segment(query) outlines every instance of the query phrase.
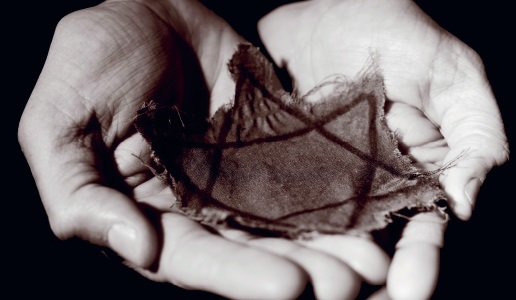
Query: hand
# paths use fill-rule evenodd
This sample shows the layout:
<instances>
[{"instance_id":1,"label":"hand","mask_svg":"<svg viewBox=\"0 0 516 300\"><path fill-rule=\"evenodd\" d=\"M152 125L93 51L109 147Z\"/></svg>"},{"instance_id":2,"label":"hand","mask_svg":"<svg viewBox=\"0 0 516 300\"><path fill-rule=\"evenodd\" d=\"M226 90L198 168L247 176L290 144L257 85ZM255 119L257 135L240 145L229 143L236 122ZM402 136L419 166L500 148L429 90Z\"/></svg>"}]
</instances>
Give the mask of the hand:
<instances>
[{"instance_id":1,"label":"hand","mask_svg":"<svg viewBox=\"0 0 516 300\"><path fill-rule=\"evenodd\" d=\"M235 90L225 65L241 39L226 23L195 1L107 1L98 6L76 12L62 19L57 28L44 68L24 111L19 128L19 140L33 174L53 231L61 240L75 236L101 246L109 247L123 257L131 267L152 280L172 283L185 288L204 290L232 298L296 298L310 280L319 299L354 298L363 279L378 285L385 280L389 259L372 241L351 237L324 237L314 242L314 247L307 247L288 240L253 237L237 230L227 230L216 234L184 216L170 212L173 199L169 189L162 184L143 163L151 164L148 146L134 129L132 121L137 111L145 101L152 99L166 105L192 105L193 96L205 87L210 99L209 109L212 114ZM354 245L334 255L314 249L333 248L333 243Z\"/></svg>"},{"instance_id":2,"label":"hand","mask_svg":"<svg viewBox=\"0 0 516 300\"><path fill-rule=\"evenodd\" d=\"M388 102L386 116L389 127L398 134L401 150L412 157L424 170L435 170L463 154L454 167L445 170L440 177L440 182L449 200L449 206L457 217L466 220L470 218L479 187L490 169L507 161L509 152L508 145L499 111L484 71L482 61L473 50L437 25L413 1L350 0L346 1L306 1L280 7L263 18L259 24L259 32L266 48L279 67L286 67L293 80L293 87L301 96L331 75L342 74L351 79L362 69L372 53L376 53L379 67L383 72ZM444 230L437 220L423 223L419 230L429 233L427 241L404 242L394 254L387 281L388 294L395 299L422 299L430 297L436 284L439 260L438 246Z\"/></svg>"}]
</instances>

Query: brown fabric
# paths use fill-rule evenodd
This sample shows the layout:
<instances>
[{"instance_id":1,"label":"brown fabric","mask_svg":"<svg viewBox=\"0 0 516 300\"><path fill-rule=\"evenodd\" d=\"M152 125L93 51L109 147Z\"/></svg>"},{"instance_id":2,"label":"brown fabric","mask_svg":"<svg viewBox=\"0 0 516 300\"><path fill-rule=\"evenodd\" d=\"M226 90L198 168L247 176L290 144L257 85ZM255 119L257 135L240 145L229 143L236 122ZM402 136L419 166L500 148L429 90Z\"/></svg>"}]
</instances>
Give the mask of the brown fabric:
<instances>
[{"instance_id":1,"label":"brown fabric","mask_svg":"<svg viewBox=\"0 0 516 300\"><path fill-rule=\"evenodd\" d=\"M139 110L135 125L153 149L157 164L164 169L162 176L170 185L178 199L175 206L194 219L212 226L234 226L251 229L260 229L292 238L312 233L368 232L385 227L390 222L390 213L406 208L433 209L437 201L444 198L443 192L430 177L424 176L412 165L410 159L399 152L396 139L385 123L383 114L385 98L382 75L376 70L372 69L360 75L355 81L335 83L335 89L331 96L312 104L284 91L275 74L271 63L252 45L242 44L230 62L229 69L236 83L235 98L232 106L219 109L211 119L197 118L174 108L159 107L152 101Z\"/></svg>"}]
</instances>

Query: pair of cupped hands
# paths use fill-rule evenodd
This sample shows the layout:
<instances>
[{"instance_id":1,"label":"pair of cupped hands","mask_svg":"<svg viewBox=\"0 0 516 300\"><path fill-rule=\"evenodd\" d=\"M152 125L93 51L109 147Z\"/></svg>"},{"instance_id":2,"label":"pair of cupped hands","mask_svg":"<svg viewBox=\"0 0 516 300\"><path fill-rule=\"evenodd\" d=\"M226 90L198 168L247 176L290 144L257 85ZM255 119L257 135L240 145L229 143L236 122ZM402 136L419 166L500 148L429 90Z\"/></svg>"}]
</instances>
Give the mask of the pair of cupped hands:
<instances>
[{"instance_id":1,"label":"pair of cupped hands","mask_svg":"<svg viewBox=\"0 0 516 300\"><path fill-rule=\"evenodd\" d=\"M393 255L388 255L370 238L344 235L319 237L306 241L259 237L237 230L210 231L185 216L170 211L173 198L170 191L145 165L151 161L149 147L134 129L133 118L144 102L153 99L180 106L188 103L191 92L206 87L210 97L210 113L230 101L236 87L227 70L227 63L243 38L221 18L196 1L162 0L111 1L67 15L58 24L44 67L23 114L19 128L19 140L34 177L53 231L59 238L77 237L114 250L134 269L151 280L169 282L184 288L209 291L229 298L274 299L296 298L310 281L317 299L351 299L356 297L363 282L384 286L370 299L427 299L433 294L439 273L439 254L445 228L440 216L430 213L416 215L409 223L413 229L403 235ZM490 169L508 160L509 150L499 111L479 57L473 50L439 26L411 0L301 1L277 8L258 22L260 38L276 64L287 69L297 93L304 94L330 75L342 74L351 78L360 71L373 52L378 54L378 65L383 73L388 102L386 118L389 127L396 133L403 151L426 170L436 169L466 152L464 156L438 177L453 213L462 220L470 219L478 190Z\"/></svg>"}]
</instances>

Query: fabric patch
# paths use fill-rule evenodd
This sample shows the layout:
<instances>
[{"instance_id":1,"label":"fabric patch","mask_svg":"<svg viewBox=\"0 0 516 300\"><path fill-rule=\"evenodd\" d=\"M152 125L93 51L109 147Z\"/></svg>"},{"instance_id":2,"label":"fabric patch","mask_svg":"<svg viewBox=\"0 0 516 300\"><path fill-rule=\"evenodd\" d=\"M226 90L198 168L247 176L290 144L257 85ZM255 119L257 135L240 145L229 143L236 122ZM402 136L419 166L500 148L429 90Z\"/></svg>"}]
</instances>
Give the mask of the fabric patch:
<instances>
[{"instance_id":1,"label":"fabric patch","mask_svg":"<svg viewBox=\"0 0 516 300\"><path fill-rule=\"evenodd\" d=\"M262 55L259 49L249 44L241 44L228 66L236 84L233 105L221 108L210 118L196 116L172 107L160 107L154 102L146 103L138 113L135 122L137 129L151 146L156 164L161 168L160 176L169 184L177 198L174 207L197 221L214 227L229 226L272 233L291 238L316 234L364 233L383 228L391 221L391 213L410 208L429 210L436 208L436 201L445 198L444 193L432 177L420 172L398 149L397 140L386 124L384 118L385 94L382 75L378 70L369 69L352 81L334 83L334 93L316 102L308 102L284 90L275 74L272 64Z\"/></svg>"}]
</instances>

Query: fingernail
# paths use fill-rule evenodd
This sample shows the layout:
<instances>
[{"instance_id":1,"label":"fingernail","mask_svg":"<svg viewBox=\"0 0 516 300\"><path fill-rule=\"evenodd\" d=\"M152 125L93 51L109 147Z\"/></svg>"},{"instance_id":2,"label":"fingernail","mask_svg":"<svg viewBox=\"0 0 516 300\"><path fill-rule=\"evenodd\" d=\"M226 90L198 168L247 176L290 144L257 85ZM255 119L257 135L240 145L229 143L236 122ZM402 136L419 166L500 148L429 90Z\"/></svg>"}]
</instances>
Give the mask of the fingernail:
<instances>
[{"instance_id":1,"label":"fingernail","mask_svg":"<svg viewBox=\"0 0 516 300\"><path fill-rule=\"evenodd\" d=\"M481 179L475 177L475 178L470 179L470 181L466 184L465 189L465 193L466 197L470 204L472 209L473 209L475 204L478 193L480 188L482 184L483 183Z\"/></svg>"},{"instance_id":2,"label":"fingernail","mask_svg":"<svg viewBox=\"0 0 516 300\"><path fill-rule=\"evenodd\" d=\"M116 224L111 227L108 233L108 241L112 249L124 258L132 262L138 261L138 251L136 241L136 231L132 228L122 224Z\"/></svg>"}]
</instances>

